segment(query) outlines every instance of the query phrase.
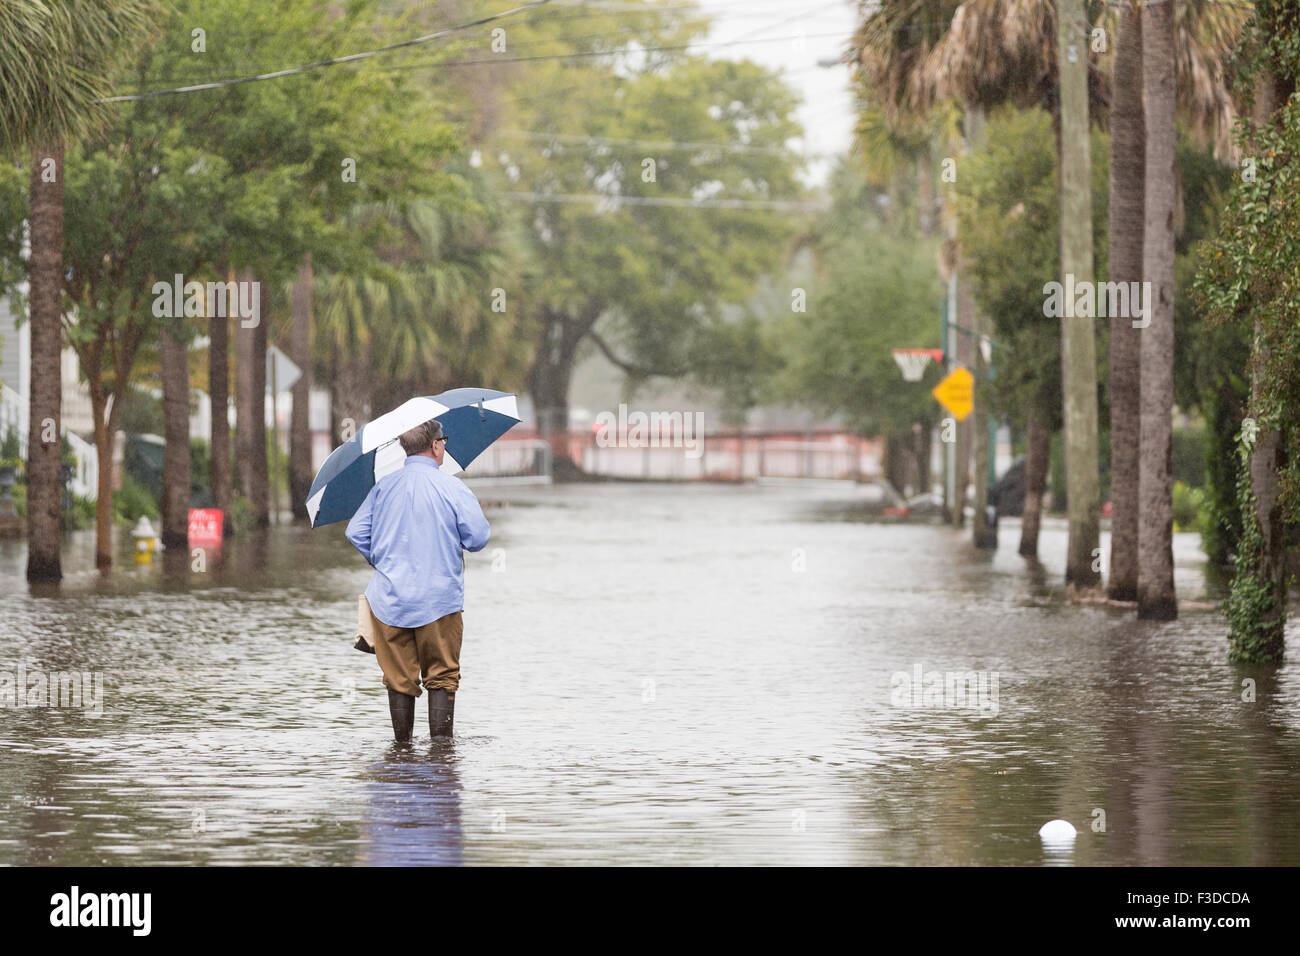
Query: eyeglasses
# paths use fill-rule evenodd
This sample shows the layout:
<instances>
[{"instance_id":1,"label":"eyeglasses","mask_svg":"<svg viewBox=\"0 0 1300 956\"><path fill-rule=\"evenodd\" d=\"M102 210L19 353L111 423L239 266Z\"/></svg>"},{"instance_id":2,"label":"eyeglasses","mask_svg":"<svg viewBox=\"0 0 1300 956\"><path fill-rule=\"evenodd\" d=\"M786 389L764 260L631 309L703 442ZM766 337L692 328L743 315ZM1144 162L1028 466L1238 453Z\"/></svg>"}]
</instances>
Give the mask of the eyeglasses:
<instances>
[{"instance_id":1,"label":"eyeglasses","mask_svg":"<svg viewBox=\"0 0 1300 956\"><path fill-rule=\"evenodd\" d=\"M440 441L444 443L445 444L448 439L449 436L443 436L434 440L435 441Z\"/></svg>"}]
</instances>

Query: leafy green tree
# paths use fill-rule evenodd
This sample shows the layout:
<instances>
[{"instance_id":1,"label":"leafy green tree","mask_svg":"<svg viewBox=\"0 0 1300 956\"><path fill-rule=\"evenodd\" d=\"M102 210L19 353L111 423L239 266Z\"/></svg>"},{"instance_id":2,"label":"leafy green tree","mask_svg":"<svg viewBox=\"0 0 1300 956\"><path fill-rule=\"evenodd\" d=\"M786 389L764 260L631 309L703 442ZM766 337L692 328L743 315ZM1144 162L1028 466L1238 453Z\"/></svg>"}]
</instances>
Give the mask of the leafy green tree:
<instances>
[{"instance_id":1,"label":"leafy green tree","mask_svg":"<svg viewBox=\"0 0 1300 956\"><path fill-rule=\"evenodd\" d=\"M933 265L938 249L937 241L914 235L898 235L886 229L879 212L880 192L863 182L854 170L842 167L832 179L833 208L814 227L817 272L807 314L789 315L779 335L785 366L780 379L786 396L824 414L839 414L849 427L864 435L883 435L886 440L886 473L901 487L909 456L924 487L928 465L928 436L938 420L940 408L930 393L944 373L939 363L930 363L921 382L903 383L891 349L899 347L937 347L943 290ZM927 440L915 443L916 425Z\"/></svg>"},{"instance_id":2,"label":"leafy green tree","mask_svg":"<svg viewBox=\"0 0 1300 956\"><path fill-rule=\"evenodd\" d=\"M0 153L26 153L30 158L30 237L29 286L31 362L28 457L28 580L58 580L62 577L60 549L61 455L54 439L61 429L62 274L64 176L63 159L66 144L93 131L105 118L98 101L107 93L111 75L121 53L133 44L146 43L159 6L155 0L67 0L58 4L35 0L11 0L0 7Z\"/></svg>"},{"instance_id":3,"label":"leafy green tree","mask_svg":"<svg viewBox=\"0 0 1300 956\"><path fill-rule=\"evenodd\" d=\"M139 351L163 334L174 349L187 347L203 327L192 314L158 320L151 309L154 281L225 279L233 273L260 285L262 314L236 326L243 482L257 524L267 522L269 501L263 430L264 362L268 328L288 303L275 292L309 255L328 268L376 261L375 245L388 231L354 227L340 214L354 204L433 195L449 180L438 163L456 147L450 126L436 119L432 103L409 95L405 71L348 71L335 68L263 82L116 104L112 125L78 152L70 178L79 192L77 231L68 241L76 260L67 288L80 308L71 337L82 358L96 412L97 442L110 446L118 403L109 400L129 384ZM132 62L130 91L162 89L175 84L243 73L261 58L274 56L280 66L319 60L347 46L374 45L383 26L373 3L357 2L340 7L334 18L321 18L316 4L303 0L273 8L247 0L186 3L164 22L162 41ZM169 524L175 535L189 487L188 467L167 470L178 491ZM184 393L166 404L173 419L188 409L188 380L164 377L165 391ZM214 461L224 466L226 438L222 397L214 407ZM99 563L110 561L106 516L100 515ZM227 370L224 356L211 364L214 400ZM215 347L229 320L213 314L209 326ZM198 22L205 32L201 51L190 29Z\"/></svg>"},{"instance_id":4,"label":"leafy green tree","mask_svg":"<svg viewBox=\"0 0 1300 956\"><path fill-rule=\"evenodd\" d=\"M798 197L797 162L785 145L799 130L793 119L795 95L771 73L750 62L713 61L677 52L637 52L637 47L678 46L700 36L704 25L670 4L654 4L635 17L620 17L622 33L574 37L543 21L531 35L552 41L546 51L580 55L574 61L543 61L520 70L507 89L504 121L514 128L554 136L550 141L508 140L483 151L484 164L521 203L527 229L529 288L520 302L538 344L527 380L542 434L552 439L560 475L575 469L562 436L567 427L569 382L581 348L594 346L635 382L652 375L685 376L700 367L722 321L722 304L747 299L756 278L778 265L792 228L779 203Z\"/></svg>"},{"instance_id":5,"label":"leafy green tree","mask_svg":"<svg viewBox=\"0 0 1300 956\"><path fill-rule=\"evenodd\" d=\"M1251 392L1247 414L1237 435L1241 467L1238 495L1243 529L1236 553L1231 594L1224 608L1230 623L1230 658L1240 662L1275 663L1283 660L1289 579L1287 552L1294 545L1287 528L1300 518L1300 430L1295 423L1294 402L1300 391L1300 341L1295 320L1295 302L1300 289L1300 210L1293 199L1300 188L1300 103L1293 96L1300 78L1300 13L1293 4L1260 0L1243 53L1238 83L1250 108L1250 122L1241 124L1238 134L1245 162L1222 216L1218 236L1204 248L1197 284L1205 299L1211 321L1244 323L1252 335Z\"/></svg>"}]
</instances>

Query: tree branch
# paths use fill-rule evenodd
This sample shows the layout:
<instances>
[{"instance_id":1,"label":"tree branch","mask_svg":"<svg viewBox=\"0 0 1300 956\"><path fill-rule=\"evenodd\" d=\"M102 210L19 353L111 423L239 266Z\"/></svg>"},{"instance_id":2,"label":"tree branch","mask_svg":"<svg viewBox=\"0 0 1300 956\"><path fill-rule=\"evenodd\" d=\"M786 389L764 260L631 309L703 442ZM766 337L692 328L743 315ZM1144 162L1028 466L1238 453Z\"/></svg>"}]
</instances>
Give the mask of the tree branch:
<instances>
[{"instance_id":1,"label":"tree branch","mask_svg":"<svg viewBox=\"0 0 1300 956\"><path fill-rule=\"evenodd\" d=\"M671 376L676 373L665 370L658 370L636 366L618 357L607 343L592 329L588 329L586 334L610 362L627 374L639 378L647 378L657 376Z\"/></svg>"}]
</instances>

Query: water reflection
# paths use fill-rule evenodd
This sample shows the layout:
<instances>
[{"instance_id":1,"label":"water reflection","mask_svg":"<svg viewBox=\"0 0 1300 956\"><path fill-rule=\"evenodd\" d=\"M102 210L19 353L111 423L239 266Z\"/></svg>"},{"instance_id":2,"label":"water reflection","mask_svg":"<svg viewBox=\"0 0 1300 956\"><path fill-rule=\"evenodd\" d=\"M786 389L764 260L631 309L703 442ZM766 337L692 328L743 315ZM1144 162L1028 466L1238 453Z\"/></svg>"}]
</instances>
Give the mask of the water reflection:
<instances>
[{"instance_id":1,"label":"water reflection","mask_svg":"<svg viewBox=\"0 0 1300 956\"><path fill-rule=\"evenodd\" d=\"M453 741L439 741L426 747L416 743L391 745L384 760L370 766L362 778L367 782L365 842L358 854L357 864L388 866L431 866L458 865L462 863L461 786Z\"/></svg>"}]
</instances>

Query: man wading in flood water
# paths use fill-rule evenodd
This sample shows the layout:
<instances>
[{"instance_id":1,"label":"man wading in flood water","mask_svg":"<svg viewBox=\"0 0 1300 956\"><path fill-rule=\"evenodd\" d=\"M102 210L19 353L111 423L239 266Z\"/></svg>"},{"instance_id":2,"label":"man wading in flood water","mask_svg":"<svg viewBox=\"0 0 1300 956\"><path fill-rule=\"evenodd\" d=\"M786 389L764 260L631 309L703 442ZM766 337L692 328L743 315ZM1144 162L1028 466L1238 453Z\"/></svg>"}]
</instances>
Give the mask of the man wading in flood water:
<instances>
[{"instance_id":1,"label":"man wading in flood water","mask_svg":"<svg viewBox=\"0 0 1300 956\"><path fill-rule=\"evenodd\" d=\"M413 732L415 700L423 688L429 690L429 723L431 737L452 735L454 698L458 686L462 630L464 550L479 552L490 539L490 527L474 494L459 479L442 471L446 440L439 422L433 419L403 433L398 439L407 456L401 469L376 483L347 527L346 537L376 570L365 592L373 621L376 658L382 670L396 740L409 741Z\"/></svg>"}]
</instances>

